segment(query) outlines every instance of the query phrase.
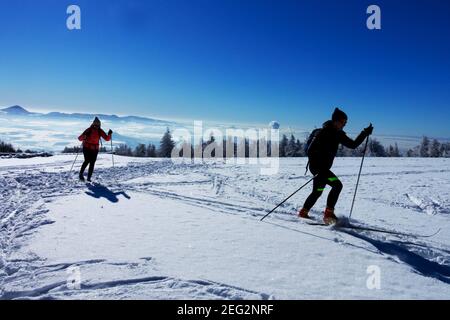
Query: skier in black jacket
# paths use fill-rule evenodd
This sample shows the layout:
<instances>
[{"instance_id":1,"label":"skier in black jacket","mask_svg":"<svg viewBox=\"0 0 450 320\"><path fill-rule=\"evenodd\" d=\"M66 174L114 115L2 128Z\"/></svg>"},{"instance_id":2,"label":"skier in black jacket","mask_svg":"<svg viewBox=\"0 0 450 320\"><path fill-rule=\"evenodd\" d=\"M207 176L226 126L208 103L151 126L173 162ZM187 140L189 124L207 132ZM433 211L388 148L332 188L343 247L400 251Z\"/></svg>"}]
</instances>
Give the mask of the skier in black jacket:
<instances>
[{"instance_id":1,"label":"skier in black jacket","mask_svg":"<svg viewBox=\"0 0 450 320\"><path fill-rule=\"evenodd\" d=\"M355 140L350 139L343 130L347 122L348 117L344 112L337 108L333 111L332 119L324 123L322 129L318 130L310 144L307 151L309 159L309 169L313 175L317 175L313 183L313 191L306 200L302 208L298 214L300 218L309 218L308 214L310 210L322 194L327 183L332 188L327 199L327 206L325 210L323 219L326 225L336 223L338 219L334 213L335 205L343 186L338 177L330 170L337 152L340 143L348 148L355 149L364 141L366 137L372 134L373 130L372 124L361 132Z\"/></svg>"}]
</instances>

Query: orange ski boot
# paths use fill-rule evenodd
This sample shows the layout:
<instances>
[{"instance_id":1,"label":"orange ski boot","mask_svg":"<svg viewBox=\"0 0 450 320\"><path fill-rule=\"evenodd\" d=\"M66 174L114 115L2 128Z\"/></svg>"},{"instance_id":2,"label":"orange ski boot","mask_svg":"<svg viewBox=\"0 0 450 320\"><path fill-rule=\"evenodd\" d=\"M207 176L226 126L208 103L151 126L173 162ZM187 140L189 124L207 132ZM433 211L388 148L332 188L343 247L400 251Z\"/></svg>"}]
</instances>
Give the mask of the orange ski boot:
<instances>
[{"instance_id":1,"label":"orange ski boot","mask_svg":"<svg viewBox=\"0 0 450 320\"><path fill-rule=\"evenodd\" d=\"M299 211L298 216L299 218L310 219L310 216L308 214L309 212L310 211L304 208L303 208Z\"/></svg>"},{"instance_id":2,"label":"orange ski boot","mask_svg":"<svg viewBox=\"0 0 450 320\"><path fill-rule=\"evenodd\" d=\"M323 220L326 225L330 225L335 224L338 222L338 219L334 213L334 209L332 209L327 207L324 212L324 215Z\"/></svg>"}]
</instances>

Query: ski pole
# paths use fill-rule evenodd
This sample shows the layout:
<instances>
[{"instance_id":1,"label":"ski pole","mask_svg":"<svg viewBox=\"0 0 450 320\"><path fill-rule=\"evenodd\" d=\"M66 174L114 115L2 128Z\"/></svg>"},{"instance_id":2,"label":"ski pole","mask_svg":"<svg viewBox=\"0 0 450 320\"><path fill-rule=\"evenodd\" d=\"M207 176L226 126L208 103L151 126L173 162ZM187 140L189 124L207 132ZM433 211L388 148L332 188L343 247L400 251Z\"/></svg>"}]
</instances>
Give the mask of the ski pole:
<instances>
[{"instance_id":1,"label":"ski pole","mask_svg":"<svg viewBox=\"0 0 450 320\"><path fill-rule=\"evenodd\" d=\"M69 172L69 178L70 176L70 175L73 169L74 165L75 164L79 154L79 152L81 148L82 147L78 147L77 150L77 152L76 157L73 163L72 164L71 168Z\"/></svg>"},{"instance_id":2,"label":"ski pole","mask_svg":"<svg viewBox=\"0 0 450 320\"><path fill-rule=\"evenodd\" d=\"M268 213L263 217L259 220L262 221L279 207L303 188L310 183L313 179L317 177L317 175L316 175L312 178L298 189L280 203Z\"/></svg>"},{"instance_id":3,"label":"ski pole","mask_svg":"<svg viewBox=\"0 0 450 320\"><path fill-rule=\"evenodd\" d=\"M365 156L369 140L369 136L367 136L367 137L363 153L363 155L359 171L356 186L355 191L352 202L349 218L350 220L352 213L353 209L355 200L358 187L361 173Z\"/></svg>"},{"instance_id":4,"label":"ski pole","mask_svg":"<svg viewBox=\"0 0 450 320\"><path fill-rule=\"evenodd\" d=\"M111 150L112 160L113 168L115 168L114 159L113 144L112 135L111 137Z\"/></svg>"}]
</instances>

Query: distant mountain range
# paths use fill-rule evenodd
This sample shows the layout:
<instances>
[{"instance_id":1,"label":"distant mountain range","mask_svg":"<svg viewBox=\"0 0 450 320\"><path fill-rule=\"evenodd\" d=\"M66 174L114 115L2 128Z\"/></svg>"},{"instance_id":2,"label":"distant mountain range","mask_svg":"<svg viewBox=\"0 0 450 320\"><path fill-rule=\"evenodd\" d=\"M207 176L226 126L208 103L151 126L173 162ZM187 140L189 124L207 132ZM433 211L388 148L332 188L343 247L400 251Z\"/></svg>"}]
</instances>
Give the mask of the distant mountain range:
<instances>
[{"instance_id":1,"label":"distant mountain range","mask_svg":"<svg viewBox=\"0 0 450 320\"><path fill-rule=\"evenodd\" d=\"M166 129L169 128L172 130L183 126L182 124L168 120L164 120L135 116L122 116L102 114L74 113L52 112L47 113L31 112L21 106L16 105L10 107L0 108L0 140L8 142L24 150L26 149L42 151L53 151L58 152L63 150L66 146L70 147L79 144L78 137L91 123L95 117L99 117L102 122L102 127L107 131L110 127L114 132L114 145L125 144L134 147L141 143L149 143L158 144Z\"/></svg>"},{"instance_id":2,"label":"distant mountain range","mask_svg":"<svg viewBox=\"0 0 450 320\"><path fill-rule=\"evenodd\" d=\"M13 106L2 109L0 109L0 113L10 115L29 115L34 114L28 111L24 108L20 106L16 105L17 106Z\"/></svg>"},{"instance_id":3,"label":"distant mountain range","mask_svg":"<svg viewBox=\"0 0 450 320\"><path fill-rule=\"evenodd\" d=\"M162 120L143 117L135 116L123 116L100 114L74 113L66 113L58 112L42 113L30 112L21 106L15 105L16 106L7 107L0 110L0 115L2 114L8 116L22 116L43 118L60 119L64 119L91 120L96 117L99 117L101 120L133 122L149 124L168 125L175 124L174 122Z\"/></svg>"},{"instance_id":4,"label":"distant mountain range","mask_svg":"<svg viewBox=\"0 0 450 320\"><path fill-rule=\"evenodd\" d=\"M105 130L111 128L114 132L114 145L125 143L133 148L140 143L149 143L158 144L167 127L172 131L178 128L186 128L192 131L192 124L187 119L186 123L135 116L122 116L102 114L74 113L52 112L47 113L31 112L21 106L17 105L0 109L0 140L9 142L24 149L61 151L66 146L73 146L79 143L77 138L90 124L95 117L99 117ZM377 133L375 137L386 147L397 143L402 152L415 147L423 140L421 136L382 135ZM294 130L282 125L279 133L288 135L293 134L301 140L305 139L310 131L297 128ZM246 130L252 126L222 123L214 123L213 127L217 128L223 132L228 128L240 128ZM359 132L348 133L351 137L355 137ZM446 142L450 139L438 139L442 142ZM205 130L211 126L205 123Z\"/></svg>"}]
</instances>

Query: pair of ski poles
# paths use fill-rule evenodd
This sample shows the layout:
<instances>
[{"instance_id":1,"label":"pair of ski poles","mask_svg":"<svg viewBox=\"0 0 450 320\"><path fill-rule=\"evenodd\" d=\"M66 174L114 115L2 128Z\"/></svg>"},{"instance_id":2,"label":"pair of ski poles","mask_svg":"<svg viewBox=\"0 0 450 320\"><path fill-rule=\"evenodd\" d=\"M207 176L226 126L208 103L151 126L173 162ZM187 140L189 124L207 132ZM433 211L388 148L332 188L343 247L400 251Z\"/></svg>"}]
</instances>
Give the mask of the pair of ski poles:
<instances>
[{"instance_id":1,"label":"pair of ski poles","mask_svg":"<svg viewBox=\"0 0 450 320\"><path fill-rule=\"evenodd\" d=\"M79 155L80 150L82 149L82 144L81 146L77 148L77 151L75 159L73 163L72 164L71 168L69 172L69 178L71 173L76 162ZM115 168L114 156L113 147L113 140L111 136L111 150L112 160L113 168Z\"/></svg>"},{"instance_id":2,"label":"pair of ski poles","mask_svg":"<svg viewBox=\"0 0 450 320\"><path fill-rule=\"evenodd\" d=\"M352 202L349 218L350 219L352 214L355 200L358 187L361 173L367 148L369 139L369 137L367 137L364 149L361 163L358 175L355 191ZM298 189L280 203L264 216L259 220L262 221L279 207L283 204L293 196L306 186L318 176L316 175L308 181Z\"/></svg>"}]
</instances>

